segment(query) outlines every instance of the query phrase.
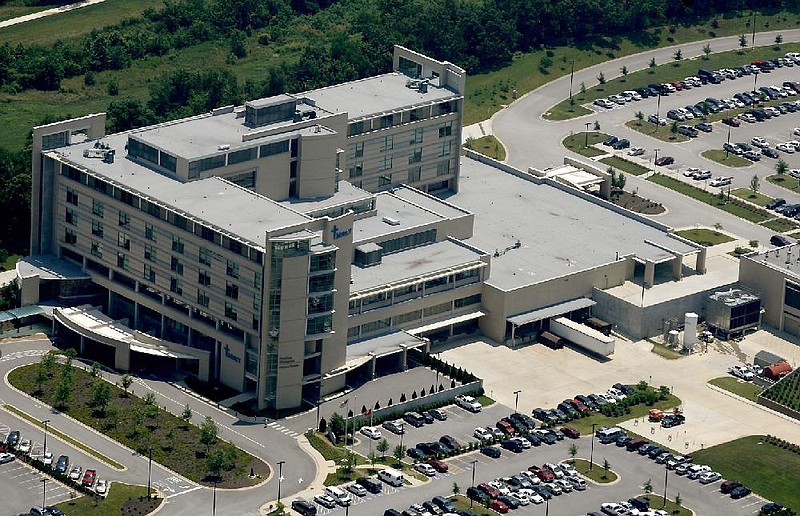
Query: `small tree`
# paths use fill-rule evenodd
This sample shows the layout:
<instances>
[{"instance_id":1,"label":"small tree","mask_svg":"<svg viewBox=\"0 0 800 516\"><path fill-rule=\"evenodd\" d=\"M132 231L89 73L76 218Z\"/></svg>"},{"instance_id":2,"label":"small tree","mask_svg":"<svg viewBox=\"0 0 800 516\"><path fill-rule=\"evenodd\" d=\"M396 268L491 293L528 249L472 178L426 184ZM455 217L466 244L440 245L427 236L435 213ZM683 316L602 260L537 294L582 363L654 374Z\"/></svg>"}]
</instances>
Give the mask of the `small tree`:
<instances>
[{"instance_id":1,"label":"small tree","mask_svg":"<svg viewBox=\"0 0 800 516\"><path fill-rule=\"evenodd\" d=\"M217 477L222 469L225 462L225 458L222 450L218 450L213 453L209 453L206 458L206 468L210 476Z\"/></svg>"},{"instance_id":2,"label":"small tree","mask_svg":"<svg viewBox=\"0 0 800 516\"><path fill-rule=\"evenodd\" d=\"M150 406L154 406L156 405L156 401L155 394L152 392L148 392L144 398L143 400L145 404L146 405Z\"/></svg>"},{"instance_id":3,"label":"small tree","mask_svg":"<svg viewBox=\"0 0 800 516\"><path fill-rule=\"evenodd\" d=\"M594 131L599 131L601 127L599 122L600 121L596 120L593 127Z\"/></svg>"},{"instance_id":4,"label":"small tree","mask_svg":"<svg viewBox=\"0 0 800 516\"><path fill-rule=\"evenodd\" d=\"M181 418L184 422L184 428L188 428L189 423L192 419L193 413L191 409L188 404L186 404L182 413Z\"/></svg>"},{"instance_id":5,"label":"small tree","mask_svg":"<svg viewBox=\"0 0 800 516\"><path fill-rule=\"evenodd\" d=\"M461 489L457 482L453 482L452 488L452 492L454 496L460 495Z\"/></svg>"},{"instance_id":6,"label":"small tree","mask_svg":"<svg viewBox=\"0 0 800 516\"><path fill-rule=\"evenodd\" d=\"M335 412L335 413L331 415L329 423L330 429L335 435L340 436L344 434L345 426L345 422L343 417L339 414Z\"/></svg>"},{"instance_id":7,"label":"small tree","mask_svg":"<svg viewBox=\"0 0 800 516\"><path fill-rule=\"evenodd\" d=\"M72 382L71 378L66 378L65 376L59 384L56 390L54 399L56 408L62 410L66 408L72 396Z\"/></svg>"},{"instance_id":8,"label":"small tree","mask_svg":"<svg viewBox=\"0 0 800 516\"><path fill-rule=\"evenodd\" d=\"M750 183L750 187L753 192L756 193L759 191L760 185L760 181L758 176L754 175L751 179Z\"/></svg>"},{"instance_id":9,"label":"small tree","mask_svg":"<svg viewBox=\"0 0 800 516\"><path fill-rule=\"evenodd\" d=\"M777 50L779 50L783 40L783 36L780 34L779 34L775 36L775 45L774 49Z\"/></svg>"},{"instance_id":10,"label":"small tree","mask_svg":"<svg viewBox=\"0 0 800 516\"><path fill-rule=\"evenodd\" d=\"M640 110L635 113L635 117L637 121L636 124L637 126L641 126L644 119L644 113Z\"/></svg>"},{"instance_id":11,"label":"small tree","mask_svg":"<svg viewBox=\"0 0 800 516\"><path fill-rule=\"evenodd\" d=\"M741 34L739 37L739 43L740 49L739 54L743 54L743 49L747 47L747 39L745 35Z\"/></svg>"},{"instance_id":12,"label":"small tree","mask_svg":"<svg viewBox=\"0 0 800 516\"><path fill-rule=\"evenodd\" d=\"M642 487L645 493L649 495L653 492L652 479L649 478Z\"/></svg>"},{"instance_id":13,"label":"small tree","mask_svg":"<svg viewBox=\"0 0 800 516\"><path fill-rule=\"evenodd\" d=\"M586 86L584 81L583 80L580 84L580 86L579 91L582 97L584 97L586 92Z\"/></svg>"},{"instance_id":14,"label":"small tree","mask_svg":"<svg viewBox=\"0 0 800 516\"><path fill-rule=\"evenodd\" d=\"M201 425L200 430L201 430L200 443L206 446L206 452L208 453L211 447L216 441L218 433L218 428L215 422L210 417L206 417Z\"/></svg>"},{"instance_id":15,"label":"small tree","mask_svg":"<svg viewBox=\"0 0 800 516\"><path fill-rule=\"evenodd\" d=\"M711 48L710 43L708 43L704 45L702 49L704 56L703 55L703 60L708 60L711 52Z\"/></svg>"},{"instance_id":16,"label":"small tree","mask_svg":"<svg viewBox=\"0 0 800 516\"><path fill-rule=\"evenodd\" d=\"M324 433L327 431L327 422L324 418L320 418L319 424L318 428L319 432Z\"/></svg>"},{"instance_id":17,"label":"small tree","mask_svg":"<svg viewBox=\"0 0 800 516\"><path fill-rule=\"evenodd\" d=\"M36 371L35 381L36 385L36 393L42 393L42 387L43 383L47 381L48 375L44 367L40 364Z\"/></svg>"},{"instance_id":18,"label":"small tree","mask_svg":"<svg viewBox=\"0 0 800 516\"><path fill-rule=\"evenodd\" d=\"M400 464L405 454L406 448L405 446L399 444L394 447L393 452L393 456L396 460L398 464Z\"/></svg>"},{"instance_id":19,"label":"small tree","mask_svg":"<svg viewBox=\"0 0 800 516\"><path fill-rule=\"evenodd\" d=\"M788 171L789 167L787 163L783 159L779 159L775 166L775 170L778 175L782 176Z\"/></svg>"},{"instance_id":20,"label":"small tree","mask_svg":"<svg viewBox=\"0 0 800 516\"><path fill-rule=\"evenodd\" d=\"M352 451L348 451L345 457L344 464L342 468L343 472L348 474L352 473L356 464L356 455Z\"/></svg>"},{"instance_id":21,"label":"small tree","mask_svg":"<svg viewBox=\"0 0 800 516\"><path fill-rule=\"evenodd\" d=\"M679 49L673 54L673 58L675 61L679 61L683 59L682 52L682 51L683 50Z\"/></svg>"},{"instance_id":22,"label":"small tree","mask_svg":"<svg viewBox=\"0 0 800 516\"><path fill-rule=\"evenodd\" d=\"M604 471L602 477L604 480L608 478L608 476L610 468L610 464L606 458L605 459L604 457L602 466Z\"/></svg>"},{"instance_id":23,"label":"small tree","mask_svg":"<svg viewBox=\"0 0 800 516\"><path fill-rule=\"evenodd\" d=\"M96 361L92 364L90 373L92 377L96 378L100 376L101 370L100 364Z\"/></svg>"},{"instance_id":24,"label":"small tree","mask_svg":"<svg viewBox=\"0 0 800 516\"><path fill-rule=\"evenodd\" d=\"M620 70L624 78L626 78L626 77L628 74L628 70L626 66L622 66ZM624 81L626 79L623 79L623 80Z\"/></svg>"},{"instance_id":25,"label":"small tree","mask_svg":"<svg viewBox=\"0 0 800 516\"><path fill-rule=\"evenodd\" d=\"M603 72L601 71L596 77L600 86L601 86L605 85L606 81L606 79Z\"/></svg>"},{"instance_id":26,"label":"small tree","mask_svg":"<svg viewBox=\"0 0 800 516\"><path fill-rule=\"evenodd\" d=\"M109 385L104 381L100 379L95 380L92 390L91 404L99 414L104 414L107 406L111 399L111 391Z\"/></svg>"},{"instance_id":27,"label":"small tree","mask_svg":"<svg viewBox=\"0 0 800 516\"><path fill-rule=\"evenodd\" d=\"M656 66L656 61L654 56L650 61L648 66L651 69L649 73L654 73L654 70L653 70Z\"/></svg>"},{"instance_id":28,"label":"small tree","mask_svg":"<svg viewBox=\"0 0 800 516\"><path fill-rule=\"evenodd\" d=\"M381 453L382 459L385 459L386 452L389 450L389 445L388 441L384 438L378 443L377 448L376 446L377 451Z\"/></svg>"},{"instance_id":29,"label":"small tree","mask_svg":"<svg viewBox=\"0 0 800 516\"><path fill-rule=\"evenodd\" d=\"M679 511L681 509L682 505L681 505L683 500L679 492L676 495L675 499L674 501Z\"/></svg>"},{"instance_id":30,"label":"small tree","mask_svg":"<svg viewBox=\"0 0 800 516\"><path fill-rule=\"evenodd\" d=\"M50 351L43 356L40 363L41 366L49 377L52 377L53 373L53 369L56 363L56 354L52 351Z\"/></svg>"},{"instance_id":31,"label":"small tree","mask_svg":"<svg viewBox=\"0 0 800 516\"><path fill-rule=\"evenodd\" d=\"M121 384L123 388L124 392L124 396L127 397L128 395L128 390L131 386L133 382L133 378L128 374L127 373L122 376L121 380Z\"/></svg>"},{"instance_id":32,"label":"small tree","mask_svg":"<svg viewBox=\"0 0 800 516\"><path fill-rule=\"evenodd\" d=\"M574 444L574 443L570 445L569 451L572 461L573 465L575 463L575 459L578 452L578 448L576 444Z\"/></svg>"},{"instance_id":33,"label":"small tree","mask_svg":"<svg viewBox=\"0 0 800 516\"><path fill-rule=\"evenodd\" d=\"M669 138L673 140L676 139L678 132L678 125L677 121L673 121L670 127L670 131L672 135Z\"/></svg>"}]
</instances>

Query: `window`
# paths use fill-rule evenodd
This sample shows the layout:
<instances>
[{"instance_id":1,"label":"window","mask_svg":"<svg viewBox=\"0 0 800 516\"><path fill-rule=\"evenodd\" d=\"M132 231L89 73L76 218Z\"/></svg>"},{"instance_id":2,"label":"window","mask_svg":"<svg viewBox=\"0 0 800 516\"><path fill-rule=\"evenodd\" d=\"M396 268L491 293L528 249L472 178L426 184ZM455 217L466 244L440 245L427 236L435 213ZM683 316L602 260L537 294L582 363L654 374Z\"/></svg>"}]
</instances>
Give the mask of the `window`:
<instances>
[{"instance_id":1,"label":"window","mask_svg":"<svg viewBox=\"0 0 800 516\"><path fill-rule=\"evenodd\" d=\"M156 204L148 201L142 200L141 203L141 209L147 213L155 217L159 218L163 218L162 213L162 208Z\"/></svg>"},{"instance_id":2,"label":"window","mask_svg":"<svg viewBox=\"0 0 800 516\"><path fill-rule=\"evenodd\" d=\"M471 278L475 278L476 279L472 282L479 281L480 277L480 269L473 269L466 271L457 273L455 276L455 281L458 282Z\"/></svg>"},{"instance_id":3,"label":"window","mask_svg":"<svg viewBox=\"0 0 800 516\"><path fill-rule=\"evenodd\" d=\"M70 208L66 208L65 219L66 223L74 225L77 225L77 216L76 212L72 209Z\"/></svg>"},{"instance_id":4,"label":"window","mask_svg":"<svg viewBox=\"0 0 800 516\"><path fill-rule=\"evenodd\" d=\"M260 312L261 308L261 298L260 294L256 293L253 296L253 303L252 305L254 310Z\"/></svg>"},{"instance_id":5,"label":"window","mask_svg":"<svg viewBox=\"0 0 800 516\"><path fill-rule=\"evenodd\" d=\"M384 319L380 319L376 321L364 324L361 327L361 334L363 335L385 329L390 327L390 318L386 318Z\"/></svg>"},{"instance_id":6,"label":"window","mask_svg":"<svg viewBox=\"0 0 800 516\"><path fill-rule=\"evenodd\" d=\"M436 230L432 229L427 231L384 241L377 243L382 247L384 256L388 254L419 246L436 241Z\"/></svg>"},{"instance_id":7,"label":"window","mask_svg":"<svg viewBox=\"0 0 800 516\"><path fill-rule=\"evenodd\" d=\"M445 156L450 155L452 148L452 140L449 140L442 142L440 147L439 156Z\"/></svg>"},{"instance_id":8,"label":"window","mask_svg":"<svg viewBox=\"0 0 800 516\"><path fill-rule=\"evenodd\" d=\"M289 140L273 143L260 146L260 157L263 158L269 156L278 154L288 152L290 144Z\"/></svg>"},{"instance_id":9,"label":"window","mask_svg":"<svg viewBox=\"0 0 800 516\"><path fill-rule=\"evenodd\" d=\"M449 302L436 305L423 309L423 316L427 317L451 311L451 303Z\"/></svg>"},{"instance_id":10,"label":"window","mask_svg":"<svg viewBox=\"0 0 800 516\"><path fill-rule=\"evenodd\" d=\"M145 223L145 238L152 241L156 241L157 240L156 235L156 233L153 225L148 223Z\"/></svg>"},{"instance_id":11,"label":"window","mask_svg":"<svg viewBox=\"0 0 800 516\"><path fill-rule=\"evenodd\" d=\"M312 255L310 261L310 272L314 272L332 270L335 268L335 252L328 252L328 253Z\"/></svg>"},{"instance_id":12,"label":"window","mask_svg":"<svg viewBox=\"0 0 800 516\"><path fill-rule=\"evenodd\" d=\"M152 245L148 244L144 244L144 258L147 260L155 262L156 260L156 252L157 254L156 248Z\"/></svg>"},{"instance_id":13,"label":"window","mask_svg":"<svg viewBox=\"0 0 800 516\"><path fill-rule=\"evenodd\" d=\"M158 164L158 150L152 147L132 138L128 138L128 155L133 158L138 158L154 164Z\"/></svg>"},{"instance_id":14,"label":"window","mask_svg":"<svg viewBox=\"0 0 800 516\"><path fill-rule=\"evenodd\" d=\"M209 286L211 283L211 279L210 274L206 271L201 270L198 274L198 283L204 286Z\"/></svg>"},{"instance_id":15,"label":"window","mask_svg":"<svg viewBox=\"0 0 800 516\"><path fill-rule=\"evenodd\" d=\"M308 319L307 324L306 335L311 335L330 332L332 329L332 315L324 315L324 316L312 318Z\"/></svg>"},{"instance_id":16,"label":"window","mask_svg":"<svg viewBox=\"0 0 800 516\"><path fill-rule=\"evenodd\" d=\"M130 217L127 213L120 211L119 214L119 226L124 227L129 227L130 225Z\"/></svg>"},{"instance_id":17,"label":"window","mask_svg":"<svg viewBox=\"0 0 800 516\"><path fill-rule=\"evenodd\" d=\"M378 179L378 185L379 187L383 187L391 185L391 175L383 175L385 176L380 176Z\"/></svg>"},{"instance_id":18,"label":"window","mask_svg":"<svg viewBox=\"0 0 800 516\"><path fill-rule=\"evenodd\" d=\"M171 261L171 270L174 272L178 273L179 275L183 275L183 265L181 261L177 258L172 256Z\"/></svg>"},{"instance_id":19,"label":"window","mask_svg":"<svg viewBox=\"0 0 800 516\"><path fill-rule=\"evenodd\" d=\"M481 294L479 293L474 295L458 299L455 300L454 304L455 308L460 308L471 305L481 303Z\"/></svg>"},{"instance_id":20,"label":"window","mask_svg":"<svg viewBox=\"0 0 800 516\"><path fill-rule=\"evenodd\" d=\"M423 149L419 148L413 151L409 156L408 161L409 164L413 164L422 161L422 150Z\"/></svg>"},{"instance_id":21,"label":"window","mask_svg":"<svg viewBox=\"0 0 800 516\"><path fill-rule=\"evenodd\" d=\"M226 296L232 299L238 299L239 291L238 285L230 283L226 283Z\"/></svg>"},{"instance_id":22,"label":"window","mask_svg":"<svg viewBox=\"0 0 800 516\"><path fill-rule=\"evenodd\" d=\"M130 241L129 237L126 233L120 232L118 234L118 246L128 250L130 249Z\"/></svg>"},{"instance_id":23,"label":"window","mask_svg":"<svg viewBox=\"0 0 800 516\"><path fill-rule=\"evenodd\" d=\"M253 287L257 289L257 290L261 290L262 284L262 274L260 271L256 271L254 275Z\"/></svg>"},{"instance_id":24,"label":"window","mask_svg":"<svg viewBox=\"0 0 800 516\"><path fill-rule=\"evenodd\" d=\"M324 294L319 296L309 296L307 304L308 314L315 314L333 311L333 294Z\"/></svg>"},{"instance_id":25,"label":"window","mask_svg":"<svg viewBox=\"0 0 800 516\"><path fill-rule=\"evenodd\" d=\"M206 265L210 266L213 254L210 249L205 248L200 246L199 255L199 262Z\"/></svg>"},{"instance_id":26,"label":"window","mask_svg":"<svg viewBox=\"0 0 800 516\"><path fill-rule=\"evenodd\" d=\"M364 121L359 121L357 122L353 122L348 125L348 136L353 136L364 133Z\"/></svg>"},{"instance_id":27,"label":"window","mask_svg":"<svg viewBox=\"0 0 800 516\"><path fill-rule=\"evenodd\" d=\"M171 172L175 172L177 167L177 159L173 156L162 151L160 154L160 165L165 169Z\"/></svg>"},{"instance_id":28,"label":"window","mask_svg":"<svg viewBox=\"0 0 800 516\"><path fill-rule=\"evenodd\" d=\"M380 150L383 151L392 150L393 148L393 136L391 135L387 135L389 136L384 136L381 140L380 146Z\"/></svg>"},{"instance_id":29,"label":"window","mask_svg":"<svg viewBox=\"0 0 800 516\"><path fill-rule=\"evenodd\" d=\"M226 275L235 278L239 278L239 265L231 260L227 260L226 267Z\"/></svg>"},{"instance_id":30,"label":"window","mask_svg":"<svg viewBox=\"0 0 800 516\"><path fill-rule=\"evenodd\" d=\"M797 309L800 308L800 286L786 281L784 299L785 299L784 304L789 307Z\"/></svg>"},{"instance_id":31,"label":"window","mask_svg":"<svg viewBox=\"0 0 800 516\"><path fill-rule=\"evenodd\" d=\"M360 142L353 144L349 145L349 158L351 159L364 156L364 142Z\"/></svg>"},{"instance_id":32,"label":"window","mask_svg":"<svg viewBox=\"0 0 800 516\"><path fill-rule=\"evenodd\" d=\"M349 177L352 178L358 177L362 176L363 172L363 164L362 162L358 162L351 165L350 164L349 171Z\"/></svg>"},{"instance_id":33,"label":"window","mask_svg":"<svg viewBox=\"0 0 800 516\"><path fill-rule=\"evenodd\" d=\"M408 182L412 183L420 181L421 175L421 167L417 166L418 167L413 167L409 169L408 176Z\"/></svg>"},{"instance_id":34,"label":"window","mask_svg":"<svg viewBox=\"0 0 800 516\"><path fill-rule=\"evenodd\" d=\"M451 102L444 102L438 105L439 109L439 115L447 114L453 112L454 108Z\"/></svg>"},{"instance_id":35,"label":"window","mask_svg":"<svg viewBox=\"0 0 800 516\"><path fill-rule=\"evenodd\" d=\"M205 226L201 226L200 236L204 239L215 243L217 234L214 230Z\"/></svg>"},{"instance_id":36,"label":"window","mask_svg":"<svg viewBox=\"0 0 800 516\"><path fill-rule=\"evenodd\" d=\"M421 310L417 310L399 315L394 318L394 324L397 325L404 324L413 321L418 321L422 316Z\"/></svg>"},{"instance_id":37,"label":"window","mask_svg":"<svg viewBox=\"0 0 800 516\"><path fill-rule=\"evenodd\" d=\"M439 135L440 138L450 136L452 135L452 122L447 122L439 127L438 131Z\"/></svg>"},{"instance_id":38,"label":"window","mask_svg":"<svg viewBox=\"0 0 800 516\"><path fill-rule=\"evenodd\" d=\"M183 240L179 237L173 236L172 245L172 251L182 254L184 253L184 244Z\"/></svg>"},{"instance_id":39,"label":"window","mask_svg":"<svg viewBox=\"0 0 800 516\"><path fill-rule=\"evenodd\" d=\"M228 153L228 165L232 165L249 161L257 159L258 150L257 146L252 148L236 151Z\"/></svg>"},{"instance_id":40,"label":"window","mask_svg":"<svg viewBox=\"0 0 800 516\"><path fill-rule=\"evenodd\" d=\"M171 277L170 280L170 291L179 295L182 295L182 284L180 279L179 278Z\"/></svg>"},{"instance_id":41,"label":"window","mask_svg":"<svg viewBox=\"0 0 800 516\"><path fill-rule=\"evenodd\" d=\"M424 141L423 140L424 128L416 128L413 132L410 142L411 145L420 144Z\"/></svg>"},{"instance_id":42,"label":"window","mask_svg":"<svg viewBox=\"0 0 800 516\"><path fill-rule=\"evenodd\" d=\"M67 187L66 198L66 202L72 204L76 206L78 205L78 194L74 189L68 188Z\"/></svg>"},{"instance_id":43,"label":"window","mask_svg":"<svg viewBox=\"0 0 800 516\"><path fill-rule=\"evenodd\" d=\"M334 282L334 275L335 274L331 273L314 276L309 278L309 293L324 292L333 290Z\"/></svg>"},{"instance_id":44,"label":"window","mask_svg":"<svg viewBox=\"0 0 800 516\"><path fill-rule=\"evenodd\" d=\"M251 190L255 189L256 179L256 171L250 171L230 176L226 176L226 179L239 186Z\"/></svg>"},{"instance_id":45,"label":"window","mask_svg":"<svg viewBox=\"0 0 800 516\"><path fill-rule=\"evenodd\" d=\"M92 241L91 245L91 249L90 251L92 255L98 257L98 258L102 258L102 245L101 243L96 241Z\"/></svg>"},{"instance_id":46,"label":"window","mask_svg":"<svg viewBox=\"0 0 800 516\"><path fill-rule=\"evenodd\" d=\"M234 321L238 319L238 317L236 309L234 305L230 303L226 302L225 301L224 309L225 317L234 320Z\"/></svg>"},{"instance_id":47,"label":"window","mask_svg":"<svg viewBox=\"0 0 800 516\"><path fill-rule=\"evenodd\" d=\"M129 261L128 257L125 253L119 252L117 254L117 266L122 268L126 270L129 270Z\"/></svg>"},{"instance_id":48,"label":"window","mask_svg":"<svg viewBox=\"0 0 800 516\"><path fill-rule=\"evenodd\" d=\"M155 282L156 281L155 276L155 272L152 267L148 264L145 264L144 267L143 275L144 279L145 279L151 282Z\"/></svg>"},{"instance_id":49,"label":"window","mask_svg":"<svg viewBox=\"0 0 800 516\"><path fill-rule=\"evenodd\" d=\"M382 160L380 164L379 169L381 171L388 170L392 168L392 156L390 155L385 155Z\"/></svg>"},{"instance_id":50,"label":"window","mask_svg":"<svg viewBox=\"0 0 800 516\"><path fill-rule=\"evenodd\" d=\"M443 161L438 163L437 166L437 176L445 176L450 174L450 162L448 159L447 161Z\"/></svg>"},{"instance_id":51,"label":"window","mask_svg":"<svg viewBox=\"0 0 800 516\"><path fill-rule=\"evenodd\" d=\"M390 114L391 115L386 115L381 117L380 120L380 129L392 127L393 123L394 116Z\"/></svg>"},{"instance_id":52,"label":"window","mask_svg":"<svg viewBox=\"0 0 800 516\"><path fill-rule=\"evenodd\" d=\"M92 211L93 215L95 215L101 218L104 216L104 204L95 200L93 200Z\"/></svg>"},{"instance_id":53,"label":"window","mask_svg":"<svg viewBox=\"0 0 800 516\"><path fill-rule=\"evenodd\" d=\"M92 220L92 235L96 236L100 238L103 238L104 234L104 227L102 222L96 220Z\"/></svg>"},{"instance_id":54,"label":"window","mask_svg":"<svg viewBox=\"0 0 800 516\"><path fill-rule=\"evenodd\" d=\"M197 303L202 306L207 308L208 306L209 308L209 298L208 294L204 291L202 290L198 290L197 299Z\"/></svg>"},{"instance_id":55,"label":"window","mask_svg":"<svg viewBox=\"0 0 800 516\"><path fill-rule=\"evenodd\" d=\"M107 194L110 189L110 185L104 181L100 179L96 178L92 176L88 176L88 185L95 190L104 194Z\"/></svg>"},{"instance_id":56,"label":"window","mask_svg":"<svg viewBox=\"0 0 800 516\"><path fill-rule=\"evenodd\" d=\"M77 240L76 232L75 231L68 228L65 228L65 233L64 242L68 244L72 244L72 245L76 244Z\"/></svg>"}]
</instances>

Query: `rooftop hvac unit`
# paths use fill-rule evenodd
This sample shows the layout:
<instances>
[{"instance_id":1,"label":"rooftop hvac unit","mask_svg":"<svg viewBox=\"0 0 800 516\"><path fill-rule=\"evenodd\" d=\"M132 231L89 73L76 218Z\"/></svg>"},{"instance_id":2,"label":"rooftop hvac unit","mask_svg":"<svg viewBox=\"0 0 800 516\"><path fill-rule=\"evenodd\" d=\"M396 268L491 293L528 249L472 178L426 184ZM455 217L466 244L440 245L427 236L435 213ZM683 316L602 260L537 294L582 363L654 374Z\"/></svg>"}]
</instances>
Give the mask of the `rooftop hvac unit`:
<instances>
[{"instance_id":1,"label":"rooftop hvac unit","mask_svg":"<svg viewBox=\"0 0 800 516\"><path fill-rule=\"evenodd\" d=\"M397 226L400 225L400 221L397 219L391 217L385 216L382 218L383 222L393 226Z\"/></svg>"}]
</instances>

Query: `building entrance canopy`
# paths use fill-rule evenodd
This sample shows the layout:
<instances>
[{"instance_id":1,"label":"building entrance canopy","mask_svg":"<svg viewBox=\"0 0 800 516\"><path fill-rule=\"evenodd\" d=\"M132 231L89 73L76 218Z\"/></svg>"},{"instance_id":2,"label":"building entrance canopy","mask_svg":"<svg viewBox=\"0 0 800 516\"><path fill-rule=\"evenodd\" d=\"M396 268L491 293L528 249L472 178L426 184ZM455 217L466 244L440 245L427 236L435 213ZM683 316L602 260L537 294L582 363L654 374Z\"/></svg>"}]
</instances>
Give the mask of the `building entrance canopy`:
<instances>
[{"instance_id":1,"label":"building entrance canopy","mask_svg":"<svg viewBox=\"0 0 800 516\"><path fill-rule=\"evenodd\" d=\"M520 314L507 318L508 322L515 326L522 326L522 325L536 322L565 314L577 310L594 306L596 302L588 298L579 298Z\"/></svg>"}]
</instances>

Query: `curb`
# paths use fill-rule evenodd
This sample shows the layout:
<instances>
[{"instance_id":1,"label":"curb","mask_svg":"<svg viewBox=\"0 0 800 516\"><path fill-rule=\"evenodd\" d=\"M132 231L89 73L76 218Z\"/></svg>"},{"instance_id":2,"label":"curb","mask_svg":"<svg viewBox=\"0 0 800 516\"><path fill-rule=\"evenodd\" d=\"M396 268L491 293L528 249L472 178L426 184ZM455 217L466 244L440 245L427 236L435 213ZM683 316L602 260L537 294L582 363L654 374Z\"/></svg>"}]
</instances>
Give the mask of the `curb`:
<instances>
[{"instance_id":1,"label":"curb","mask_svg":"<svg viewBox=\"0 0 800 516\"><path fill-rule=\"evenodd\" d=\"M614 473L617 478L613 481L602 483L603 482L598 482L584 475L579 472L578 474L588 482L600 487L609 486L615 485L621 481L621 475L615 471L609 468L609 472ZM576 457L576 459L580 459L590 463L589 459L581 457ZM564 460L560 462L565 462Z\"/></svg>"}]
</instances>

